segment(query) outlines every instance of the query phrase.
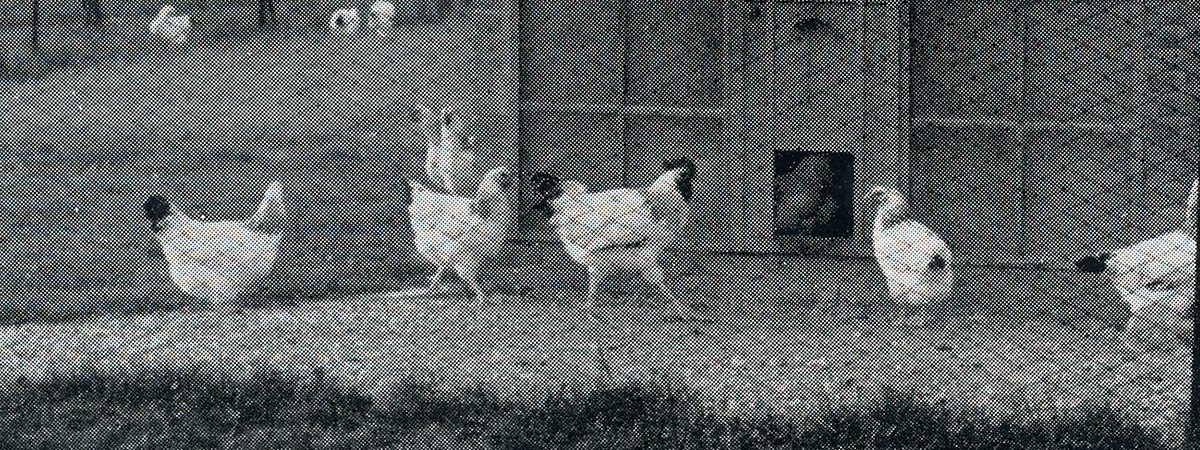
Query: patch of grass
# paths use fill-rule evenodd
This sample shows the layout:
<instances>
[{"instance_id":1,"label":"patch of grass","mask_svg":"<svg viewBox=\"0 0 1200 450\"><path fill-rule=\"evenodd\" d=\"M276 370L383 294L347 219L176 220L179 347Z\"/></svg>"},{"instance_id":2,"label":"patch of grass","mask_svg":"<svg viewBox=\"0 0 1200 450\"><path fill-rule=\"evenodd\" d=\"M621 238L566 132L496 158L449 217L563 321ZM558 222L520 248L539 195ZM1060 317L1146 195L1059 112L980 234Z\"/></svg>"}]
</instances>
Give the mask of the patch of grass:
<instances>
[{"instance_id":1,"label":"patch of grass","mask_svg":"<svg viewBox=\"0 0 1200 450\"><path fill-rule=\"evenodd\" d=\"M318 28L293 25L271 33L254 32L217 36L216 31L243 30L252 25L250 4L231 5L201 2L193 18L198 37L181 46L166 45L145 35L145 23L159 5L131 3L111 8L110 22L102 32L64 19L69 13L47 15L40 56L20 55L21 27L0 28L0 41L9 42L2 66L40 76L0 80L1 109L0 212L0 314L5 324L68 320L97 313L157 311L187 302L171 290L160 251L146 229L139 206L149 194L163 194L194 217L232 221L250 215L267 183L279 178L294 218L268 291L247 300L252 304L397 288L427 268L413 254L404 202L407 177L415 175L423 142L407 120L406 108L418 101L438 107L453 101L484 117L477 123L482 140L507 149L516 139L511 103L499 93L516 78L505 77L516 53L493 50L516 37L494 23L465 17L453 22L404 26L386 38L370 33L352 37L331 36L324 28L324 16L340 3L316 2L303 11L280 4L284 18L322 15ZM54 1L42 6L60 12L79 5Z\"/></svg>"},{"instance_id":2,"label":"patch of grass","mask_svg":"<svg viewBox=\"0 0 1200 450\"><path fill-rule=\"evenodd\" d=\"M184 302L171 292L160 252L146 229L139 205L151 194L163 194L194 217L232 221L249 216L268 182L280 178L293 217L269 291L249 302L262 305L264 297L312 298L405 286L413 274L427 269L413 254L405 209L406 177L415 176L423 143L406 118L405 108L418 101L437 106L453 101L469 103L483 140L504 148L517 138L509 116L495 116L505 54L491 51L496 35L469 22L403 28L386 38L370 34L345 39L320 31L289 30L232 37L229 45L166 47L147 44L139 23L122 15L102 34L49 24L46 46L94 58L22 83L0 80L0 95L14 100L1 107L4 160L0 162L0 212L0 276L0 312L8 323L67 320L99 312L157 310ZM6 38L19 39L19 30L0 30ZM106 41L125 56L108 55Z\"/></svg>"},{"instance_id":3,"label":"patch of grass","mask_svg":"<svg viewBox=\"0 0 1200 450\"><path fill-rule=\"evenodd\" d=\"M0 206L7 214L0 222L0 267L4 288L0 293L0 314L4 323L23 323L31 320L58 321L104 312L146 312L190 303L172 286L159 245L150 235L139 206L151 194L164 194L192 217L210 220L239 220L250 215L271 179L280 179L292 218L269 289L261 294L270 297L319 297L406 286L411 274L427 270L413 252L405 206L406 187L401 184L411 169L382 166L361 160L343 160L337 167L276 168L264 160L208 157L203 164L176 165L149 157L118 164L95 163L57 166L53 171L41 165L23 165L0 176L0 190L5 196Z\"/></svg>"},{"instance_id":4,"label":"patch of grass","mask_svg":"<svg viewBox=\"0 0 1200 450\"><path fill-rule=\"evenodd\" d=\"M450 98L489 115L514 108L516 79L509 74L516 61L516 35L502 23L513 18L479 15L439 24L400 27L385 38L369 32L353 36L332 36L327 29L300 28L238 34L212 42L202 40L178 46L163 44L146 37L138 18L117 18L109 31L77 30L67 25L48 27L42 56L18 52L23 34L18 29L0 30L0 39L14 43L6 66L38 65L36 58L50 58L54 67L38 72L45 76L0 81L0 94L10 99L0 111L5 117L3 142L15 148L47 144L54 147L103 154L104 149L126 147L131 140L206 145L195 141L258 143L273 141L303 143L335 136L361 141L370 134L389 146L409 139L406 109L415 100L438 105ZM305 159L305 154L250 151L259 156L280 156L278 160ZM80 157L80 151L63 151L57 157Z\"/></svg>"},{"instance_id":5,"label":"patch of grass","mask_svg":"<svg viewBox=\"0 0 1200 450\"><path fill-rule=\"evenodd\" d=\"M801 422L773 416L753 419L735 418L703 411L687 392L640 384L551 397L539 405L506 403L485 392L441 393L427 386L406 383L395 388L387 408L362 395L345 392L318 373L301 380L266 371L239 383L203 372L173 373L143 373L126 378L106 378L93 374L57 376L36 384L21 380L0 395L0 446L11 449L54 448L229 448L348 449L389 448L602 449L783 448L1130 449L1166 448L1137 427L1124 425L1111 410L1097 409L1079 418L1027 423L980 421L968 413L923 404L896 394L869 409L833 411Z\"/></svg>"},{"instance_id":6,"label":"patch of grass","mask_svg":"<svg viewBox=\"0 0 1200 450\"><path fill-rule=\"evenodd\" d=\"M526 407L564 405L550 400L578 398L590 392L643 383L681 389L690 409L724 416L761 419L775 416L845 432L826 412L865 414L897 391L942 408L979 412L971 421L1074 421L1095 404L1113 408L1124 423L1145 427L1173 441L1186 421L1189 353L1138 353L1123 349L1116 335L1040 320L1007 320L1001 315L949 317L945 325L912 331L891 326L885 310L861 318L849 308L827 309L823 298L774 303L725 280L695 276L679 294L702 301L711 323L685 324L662 323L663 302L633 294L599 303L597 310L604 323L591 322L580 310L578 296L501 296L495 304L477 305L469 296L428 298L379 295L260 305L234 316L210 311L157 310L132 314L102 314L59 323L26 323L0 328L0 386L22 377L40 384L60 373L91 374L116 379L147 371L218 373L242 384L250 373L279 371L288 379L325 378L344 391L373 398L377 407L429 425L440 412L423 407L421 398L450 394L469 403L498 401ZM517 292L525 285L558 286L546 294L582 287L574 273L543 268L507 280ZM803 292L794 280L815 279L811 274L784 270L759 284L766 292L776 283ZM469 408L458 413L466 422L478 421ZM603 414L615 406L603 406L588 414ZM546 427L573 434L565 424ZM410 276L410 283L424 283L424 276ZM537 445L553 447L558 437Z\"/></svg>"},{"instance_id":7,"label":"patch of grass","mask_svg":"<svg viewBox=\"0 0 1200 450\"><path fill-rule=\"evenodd\" d=\"M0 19L0 41L6 44L0 50L0 79L24 81L41 78L53 72L71 67L113 61L131 62L142 57L160 57L199 47L218 45L233 45L257 39L264 35L295 32L328 33L328 18L335 9L354 7L365 12L373 1L361 0L347 2L330 0L298 1L284 0L275 2L276 16L280 27L266 32L257 28L257 12L254 3L219 0L186 0L173 3L180 14L189 16L191 24L187 42L181 45L170 43L158 36L151 36L146 29L164 3L133 0L100 1L107 20L100 27L84 24L85 13L77 0L44 0L40 2L40 21L39 52L35 53L28 45L30 14L29 4L16 0L0 0L0 5L13 12ZM457 11L438 16L424 2L395 2L396 10L395 22L398 27L424 25L472 16L469 11ZM487 7L503 7L501 2L488 2Z\"/></svg>"},{"instance_id":8,"label":"patch of grass","mask_svg":"<svg viewBox=\"0 0 1200 450\"><path fill-rule=\"evenodd\" d=\"M104 311L153 311L181 300L156 287L169 282L157 245L146 231L139 205L151 194L165 195L194 217L231 221L249 216L268 182L279 178L294 218L267 296L309 298L398 287L426 267L413 255L403 199L407 196L404 178L416 174L423 140L407 121L406 108L418 101L439 107L448 102L468 102L482 140L504 150L516 141L515 128L504 111L512 106L499 92L517 80L497 76L516 55L492 51L505 32L468 22L402 28L386 38L370 34L348 38L329 35L325 30L288 30L231 37L227 45L190 44L179 47L148 43L138 19L119 15L105 32L51 23L44 45L63 56L62 68L20 83L0 79L0 96L11 99L0 108L4 160L0 162L0 212L0 276L0 311L9 323L65 320ZM1 38L18 43L21 30L4 29ZM71 55L83 55L93 59L75 61Z\"/></svg>"}]
</instances>

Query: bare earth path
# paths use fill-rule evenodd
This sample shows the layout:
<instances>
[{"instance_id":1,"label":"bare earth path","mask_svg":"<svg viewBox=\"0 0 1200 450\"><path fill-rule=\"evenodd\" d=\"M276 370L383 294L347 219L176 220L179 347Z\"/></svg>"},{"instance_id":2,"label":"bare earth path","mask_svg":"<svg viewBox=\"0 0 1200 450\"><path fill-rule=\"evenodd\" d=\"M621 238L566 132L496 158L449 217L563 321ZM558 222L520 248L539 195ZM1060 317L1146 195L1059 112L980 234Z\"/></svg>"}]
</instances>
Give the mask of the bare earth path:
<instances>
[{"instance_id":1,"label":"bare earth path","mask_svg":"<svg viewBox=\"0 0 1200 450\"><path fill-rule=\"evenodd\" d=\"M1015 286L1066 280L1067 274L967 273L958 301L976 305L951 308L950 317L925 329L897 328L885 320L890 307L877 299L879 283L868 262L794 258L783 262L741 257L712 257L695 273L676 282L712 323L663 323L664 304L635 282L616 285L634 293L600 304L599 313L611 326L589 321L577 305L583 271L553 256L539 263L500 270L509 276L500 288L528 295L503 297L497 304L479 305L467 297L426 298L381 294L251 309L240 315L224 316L205 310L178 310L125 316L109 315L56 324L29 323L0 329L0 355L7 380L95 369L106 375L156 368L206 367L237 377L275 368L302 381L318 368L346 386L385 401L389 386L424 382L442 389L485 388L508 400L536 402L552 393L636 380L691 387L713 411L744 415L769 411L804 416L840 405L869 404L887 385L931 401L982 406L1001 415L1023 417L1066 411L1092 400L1107 399L1141 423L1172 434L1187 421L1190 352L1182 349L1140 355L1122 348L1114 332L1096 325L1094 319L1005 307L1032 298L1019 292L990 303L974 296L1000 278ZM1076 290L1104 289L1102 284L1080 278ZM822 285L835 274L845 281ZM1048 295L1045 287L1028 291ZM1093 298L1099 290L1080 293Z\"/></svg>"}]
</instances>

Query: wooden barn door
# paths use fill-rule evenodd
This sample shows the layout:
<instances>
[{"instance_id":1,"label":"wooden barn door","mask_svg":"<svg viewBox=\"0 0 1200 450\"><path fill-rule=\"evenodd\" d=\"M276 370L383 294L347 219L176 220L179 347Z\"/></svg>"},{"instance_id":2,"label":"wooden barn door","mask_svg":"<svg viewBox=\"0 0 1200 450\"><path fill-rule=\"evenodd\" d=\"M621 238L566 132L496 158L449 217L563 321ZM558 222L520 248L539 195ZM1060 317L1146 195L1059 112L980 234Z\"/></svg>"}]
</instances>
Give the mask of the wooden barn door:
<instances>
[{"instance_id":1,"label":"wooden barn door","mask_svg":"<svg viewBox=\"0 0 1200 450\"><path fill-rule=\"evenodd\" d=\"M759 251L849 254L864 254L863 236L869 235L869 213L858 202L874 184L894 185L905 161L902 156L904 112L902 24L898 6L880 3L852 4L786 2L745 3L739 5L740 44L744 141L746 146L745 223L754 248Z\"/></svg>"}]
</instances>

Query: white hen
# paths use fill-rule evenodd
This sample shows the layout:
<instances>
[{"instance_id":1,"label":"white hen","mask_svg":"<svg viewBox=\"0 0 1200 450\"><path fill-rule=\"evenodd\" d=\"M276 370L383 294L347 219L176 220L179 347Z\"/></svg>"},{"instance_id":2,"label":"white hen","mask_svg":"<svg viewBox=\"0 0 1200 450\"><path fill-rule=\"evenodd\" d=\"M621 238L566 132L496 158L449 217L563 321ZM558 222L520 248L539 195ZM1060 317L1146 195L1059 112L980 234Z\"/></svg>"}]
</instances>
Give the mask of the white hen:
<instances>
[{"instance_id":1,"label":"white hen","mask_svg":"<svg viewBox=\"0 0 1200 450\"><path fill-rule=\"evenodd\" d=\"M186 41L191 27L190 16L173 16L176 11L173 5L164 5L156 17L149 26L149 32L152 34L158 34L175 43L182 43Z\"/></svg>"},{"instance_id":2,"label":"white hen","mask_svg":"<svg viewBox=\"0 0 1200 450\"><path fill-rule=\"evenodd\" d=\"M1197 190L1200 180L1195 180L1186 203L1185 221L1179 229L1123 248L1083 258L1075 262L1078 269L1085 272L1104 273L1110 278L1119 295L1129 306L1132 314L1127 326L1128 331L1144 311L1157 310L1178 316L1188 314L1193 307L1195 298L1196 258L1196 212Z\"/></svg>"},{"instance_id":3,"label":"white hen","mask_svg":"<svg viewBox=\"0 0 1200 450\"><path fill-rule=\"evenodd\" d=\"M385 0L377 0L370 8L370 14L368 18L368 26L374 29L381 36L386 36L393 26L396 9L392 2Z\"/></svg>"},{"instance_id":4,"label":"white hen","mask_svg":"<svg viewBox=\"0 0 1200 450\"><path fill-rule=\"evenodd\" d=\"M332 32L343 35L352 35L356 32L360 22L360 18L356 9L336 9L330 17L329 26Z\"/></svg>"},{"instance_id":5,"label":"white hen","mask_svg":"<svg viewBox=\"0 0 1200 450\"><path fill-rule=\"evenodd\" d=\"M483 175L474 150L476 139L475 135L465 133L465 125L454 108L449 106L444 108L440 117L434 115L433 111L419 103L414 109L412 118L426 138L427 152L424 167L426 175L435 188L454 196L467 197L474 195Z\"/></svg>"},{"instance_id":6,"label":"white hen","mask_svg":"<svg viewBox=\"0 0 1200 450\"><path fill-rule=\"evenodd\" d=\"M922 308L922 315L912 319L915 325L923 324L926 317L925 310L931 304L939 302L947 298L953 289L954 279L951 250L939 236L923 224L903 218L908 206L905 198L895 189L879 186L870 191L869 198L879 204L873 226L873 248L875 258L885 277L888 289L893 300L906 306L910 315L912 306Z\"/></svg>"},{"instance_id":7,"label":"white hen","mask_svg":"<svg viewBox=\"0 0 1200 450\"><path fill-rule=\"evenodd\" d=\"M172 207L165 197L151 196L144 204L145 213L154 236L161 246L169 267L170 277L182 291L192 296L209 301L215 307L225 310L230 309L235 298L246 292L271 271L276 258L287 216L279 183L274 181L268 188L257 210L252 217L244 221L204 222L194 220Z\"/></svg>"},{"instance_id":8,"label":"white hen","mask_svg":"<svg viewBox=\"0 0 1200 450\"><path fill-rule=\"evenodd\" d=\"M473 199L438 193L418 182L409 180L412 196L408 209L417 251L438 268L430 280L430 292L436 291L445 270L451 266L473 290L481 302L488 300L478 281L478 270L482 262L497 255L516 221L517 189L513 174L506 167L498 167L486 173Z\"/></svg>"},{"instance_id":9,"label":"white hen","mask_svg":"<svg viewBox=\"0 0 1200 450\"><path fill-rule=\"evenodd\" d=\"M540 197L537 208L548 208L552 214L550 220L568 253L573 259L587 268L589 279L586 306L591 310L600 283L607 274L619 270L639 272L674 304L679 319L690 319L695 317L666 286L659 258L666 246L677 238L689 219L696 168L689 158L665 161L662 174L648 186L640 189L619 189L590 193L583 184L573 180L561 181L553 175L542 173L533 175L534 188Z\"/></svg>"}]
</instances>

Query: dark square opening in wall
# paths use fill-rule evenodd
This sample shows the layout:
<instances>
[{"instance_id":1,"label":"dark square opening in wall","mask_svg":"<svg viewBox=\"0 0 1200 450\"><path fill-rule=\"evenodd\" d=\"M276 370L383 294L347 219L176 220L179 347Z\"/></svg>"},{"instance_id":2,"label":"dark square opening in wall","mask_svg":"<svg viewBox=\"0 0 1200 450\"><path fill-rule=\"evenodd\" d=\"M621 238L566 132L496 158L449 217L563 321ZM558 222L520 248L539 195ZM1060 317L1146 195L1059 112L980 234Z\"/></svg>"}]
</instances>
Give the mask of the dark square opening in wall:
<instances>
[{"instance_id":1,"label":"dark square opening in wall","mask_svg":"<svg viewBox=\"0 0 1200 450\"><path fill-rule=\"evenodd\" d=\"M823 238L851 238L853 233L853 205L854 155L850 153L776 150L774 154L773 213L774 236L803 236Z\"/></svg>"}]
</instances>

